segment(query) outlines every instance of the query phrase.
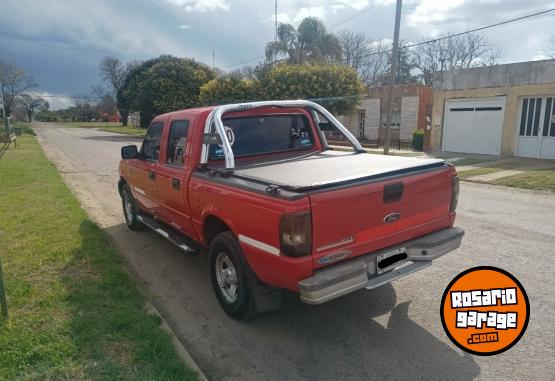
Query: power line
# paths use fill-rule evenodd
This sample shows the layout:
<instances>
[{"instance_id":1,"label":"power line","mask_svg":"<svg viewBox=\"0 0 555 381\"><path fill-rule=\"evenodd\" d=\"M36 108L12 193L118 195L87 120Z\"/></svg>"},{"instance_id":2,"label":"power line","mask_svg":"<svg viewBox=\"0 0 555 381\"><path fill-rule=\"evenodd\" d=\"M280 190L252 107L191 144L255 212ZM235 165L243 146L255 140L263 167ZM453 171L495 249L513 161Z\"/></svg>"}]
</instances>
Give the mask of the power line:
<instances>
[{"instance_id":1,"label":"power line","mask_svg":"<svg viewBox=\"0 0 555 381\"><path fill-rule=\"evenodd\" d=\"M495 27L518 21L537 16L551 12L555 11L555 7L550 9L546 10L527 15L512 19L481 27L450 35L431 40L426 41L412 44L405 46L405 48L409 48L429 43L433 43L450 38L457 37L463 35L468 34Z\"/></svg>"},{"instance_id":2,"label":"power line","mask_svg":"<svg viewBox=\"0 0 555 381\"><path fill-rule=\"evenodd\" d=\"M185 25L185 23L174 15L169 12L165 9L151 0L144 0L148 3L169 17L180 25ZM220 46L217 45L213 43L210 43L213 45L217 47L225 53L230 57L234 59L238 59L232 55Z\"/></svg>"},{"instance_id":3,"label":"power line","mask_svg":"<svg viewBox=\"0 0 555 381\"><path fill-rule=\"evenodd\" d=\"M228 65L223 67L224 69L236 66L240 66L251 62L267 58L264 56L257 56L259 57L254 57L254 58Z\"/></svg>"},{"instance_id":4,"label":"power line","mask_svg":"<svg viewBox=\"0 0 555 381\"><path fill-rule=\"evenodd\" d=\"M37 94L35 93L34 95L39 98L53 98L72 99L102 99L102 97L94 96L76 96L56 95L43 95Z\"/></svg>"},{"instance_id":5,"label":"power line","mask_svg":"<svg viewBox=\"0 0 555 381\"><path fill-rule=\"evenodd\" d=\"M422 45L439 42L440 41L480 31L507 24L537 16L555 11L555 7L550 9L507 20L492 24L453 34L433 39L411 44L408 44L400 47L400 49L406 49ZM359 56L353 57L353 59L366 58L372 56L391 52L393 50L391 49L365 54Z\"/></svg>"},{"instance_id":6,"label":"power line","mask_svg":"<svg viewBox=\"0 0 555 381\"><path fill-rule=\"evenodd\" d=\"M334 24L330 27L328 28L332 29L360 15L361 14L366 12L378 6L374 4L364 9L363 9L356 13ZM236 66L240 66L251 62L267 58L264 56L258 56L241 62L239 62L225 66L222 68L227 68ZM275 13L276 23L276 40L277 38L277 1L276 4L276 9Z\"/></svg>"},{"instance_id":7,"label":"power line","mask_svg":"<svg viewBox=\"0 0 555 381\"><path fill-rule=\"evenodd\" d=\"M360 15L376 7L377 5L375 4L363 9L356 13L336 23L329 27L331 29L332 29Z\"/></svg>"},{"instance_id":8,"label":"power line","mask_svg":"<svg viewBox=\"0 0 555 381\"><path fill-rule=\"evenodd\" d=\"M496 23L453 34L438 38L402 46L400 49L405 49L427 44L434 43L444 40L484 30L522 20L542 15L555 11L555 8L545 10ZM363 58L386 53L390 53L393 49L389 49L376 52L369 53L354 57L353 59ZM264 55L226 66L223 68L227 68L235 66L239 66L265 57ZM356 17L357 15L372 8L368 8L350 17L351 18ZM336 26L340 24L338 23L333 25Z\"/></svg>"}]
</instances>

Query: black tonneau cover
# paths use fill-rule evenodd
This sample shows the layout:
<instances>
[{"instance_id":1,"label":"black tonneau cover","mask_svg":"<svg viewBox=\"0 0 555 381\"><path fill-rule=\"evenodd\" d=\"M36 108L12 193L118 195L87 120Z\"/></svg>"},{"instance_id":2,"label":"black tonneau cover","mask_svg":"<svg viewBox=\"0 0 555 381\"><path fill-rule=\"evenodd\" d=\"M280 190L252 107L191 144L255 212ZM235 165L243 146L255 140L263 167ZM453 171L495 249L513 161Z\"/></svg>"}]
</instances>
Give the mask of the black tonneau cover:
<instances>
[{"instance_id":1,"label":"black tonneau cover","mask_svg":"<svg viewBox=\"0 0 555 381\"><path fill-rule=\"evenodd\" d=\"M406 174L416 171L442 167L446 164L444 160L436 159L405 157L335 151L330 150L295 159L256 166L234 169L233 176L239 177L296 191L305 191L348 183L356 180L378 178Z\"/></svg>"}]
</instances>

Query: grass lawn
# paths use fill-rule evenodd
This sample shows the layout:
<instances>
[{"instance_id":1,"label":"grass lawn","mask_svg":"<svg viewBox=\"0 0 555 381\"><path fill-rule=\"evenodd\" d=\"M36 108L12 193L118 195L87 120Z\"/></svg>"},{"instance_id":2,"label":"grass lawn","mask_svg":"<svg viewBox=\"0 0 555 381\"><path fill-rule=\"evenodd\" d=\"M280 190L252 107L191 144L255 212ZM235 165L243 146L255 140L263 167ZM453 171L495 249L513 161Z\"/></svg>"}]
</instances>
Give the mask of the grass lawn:
<instances>
[{"instance_id":1,"label":"grass lawn","mask_svg":"<svg viewBox=\"0 0 555 381\"><path fill-rule=\"evenodd\" d=\"M144 299L134 282L126 271L118 254L103 231L89 219L54 167L47 159L34 137L24 134L18 141L20 145L14 149L12 145L0 159L0 254L4 271L9 308L9 319L0 318L0 379L81 380L194 380L197 376L186 367L178 357L168 335L159 328L160 319L144 312Z\"/></svg>"},{"instance_id":2,"label":"grass lawn","mask_svg":"<svg viewBox=\"0 0 555 381\"><path fill-rule=\"evenodd\" d=\"M465 166L469 166L483 163L491 161L496 159L487 159L481 158L470 157L466 158L463 158L457 161L452 162L456 167Z\"/></svg>"},{"instance_id":3,"label":"grass lawn","mask_svg":"<svg viewBox=\"0 0 555 381\"><path fill-rule=\"evenodd\" d=\"M476 168L462 171L458 171L458 174L461 179L464 179L480 175L488 174L498 172L504 170L500 168L488 167L479 167L481 168Z\"/></svg>"},{"instance_id":4,"label":"grass lawn","mask_svg":"<svg viewBox=\"0 0 555 381\"><path fill-rule=\"evenodd\" d=\"M496 184L527 189L555 190L555 168L551 169L530 171L520 174L501 178L493 181Z\"/></svg>"},{"instance_id":5,"label":"grass lawn","mask_svg":"<svg viewBox=\"0 0 555 381\"><path fill-rule=\"evenodd\" d=\"M100 130L105 131L118 133L136 136L143 136L145 135L147 130L142 128L137 128L128 126L124 127L122 126L119 126L115 127L101 127Z\"/></svg>"}]
</instances>

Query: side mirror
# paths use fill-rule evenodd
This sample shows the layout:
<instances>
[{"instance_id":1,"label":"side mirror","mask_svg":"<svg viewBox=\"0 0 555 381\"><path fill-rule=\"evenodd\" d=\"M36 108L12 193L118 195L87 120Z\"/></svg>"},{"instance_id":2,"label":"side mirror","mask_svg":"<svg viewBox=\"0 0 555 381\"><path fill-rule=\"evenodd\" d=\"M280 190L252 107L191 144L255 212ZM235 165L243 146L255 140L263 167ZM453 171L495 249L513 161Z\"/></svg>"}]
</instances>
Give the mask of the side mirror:
<instances>
[{"instance_id":1,"label":"side mirror","mask_svg":"<svg viewBox=\"0 0 555 381\"><path fill-rule=\"evenodd\" d=\"M133 159L137 158L138 154L138 149L136 145L129 145L127 146L123 146L121 149L121 157L126 160L129 159Z\"/></svg>"}]
</instances>

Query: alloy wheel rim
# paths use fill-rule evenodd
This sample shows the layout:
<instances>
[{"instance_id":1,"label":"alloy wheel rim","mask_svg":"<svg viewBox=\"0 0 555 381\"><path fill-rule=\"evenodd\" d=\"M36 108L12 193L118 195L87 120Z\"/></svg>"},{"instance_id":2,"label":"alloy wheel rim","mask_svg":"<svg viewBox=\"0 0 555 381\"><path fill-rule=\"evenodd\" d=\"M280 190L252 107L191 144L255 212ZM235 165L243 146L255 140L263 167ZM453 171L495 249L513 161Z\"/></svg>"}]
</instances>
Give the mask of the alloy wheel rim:
<instances>
[{"instance_id":1,"label":"alloy wheel rim","mask_svg":"<svg viewBox=\"0 0 555 381\"><path fill-rule=\"evenodd\" d=\"M234 303L238 297L238 282L236 269L228 254L221 252L216 257L215 267L217 282L221 293L227 302Z\"/></svg>"},{"instance_id":2,"label":"alloy wheel rim","mask_svg":"<svg viewBox=\"0 0 555 381\"><path fill-rule=\"evenodd\" d=\"M131 201L129 196L126 191L126 193L124 195L124 203L126 216L129 223L131 223L133 218L132 208Z\"/></svg>"}]
</instances>

